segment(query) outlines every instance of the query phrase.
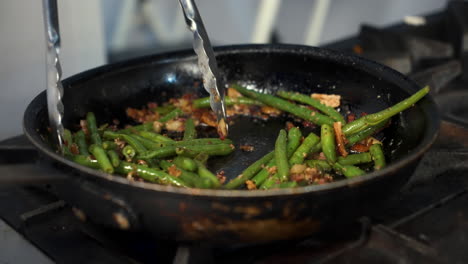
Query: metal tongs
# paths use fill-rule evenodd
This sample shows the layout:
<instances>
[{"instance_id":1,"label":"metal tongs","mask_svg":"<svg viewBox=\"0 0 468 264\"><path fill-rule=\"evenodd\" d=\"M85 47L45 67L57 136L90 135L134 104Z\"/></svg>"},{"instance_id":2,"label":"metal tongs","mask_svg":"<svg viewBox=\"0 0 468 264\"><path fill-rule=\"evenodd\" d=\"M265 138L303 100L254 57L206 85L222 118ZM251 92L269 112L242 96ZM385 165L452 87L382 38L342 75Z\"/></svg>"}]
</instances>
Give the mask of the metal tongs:
<instances>
[{"instance_id":1,"label":"metal tongs","mask_svg":"<svg viewBox=\"0 0 468 264\"><path fill-rule=\"evenodd\" d=\"M61 81L62 71L58 55L60 51L60 37L58 17L57 2L56 0L43 0L43 9L46 39L46 67L47 99L49 122L53 140L55 140L61 151L63 149L64 139L63 134L64 130L62 122L64 107L62 103L63 89Z\"/></svg>"},{"instance_id":2,"label":"metal tongs","mask_svg":"<svg viewBox=\"0 0 468 264\"><path fill-rule=\"evenodd\" d=\"M226 122L225 106L224 102L225 88L220 82L219 73L217 66L215 55L208 36L203 24L202 19L195 4L194 0L179 0L181 6L183 11L187 26L194 36L193 47L198 57L198 64L202 73L204 86L210 95L210 104L217 117L218 127L218 133L221 138L226 138L228 131L228 126Z\"/></svg>"}]
</instances>

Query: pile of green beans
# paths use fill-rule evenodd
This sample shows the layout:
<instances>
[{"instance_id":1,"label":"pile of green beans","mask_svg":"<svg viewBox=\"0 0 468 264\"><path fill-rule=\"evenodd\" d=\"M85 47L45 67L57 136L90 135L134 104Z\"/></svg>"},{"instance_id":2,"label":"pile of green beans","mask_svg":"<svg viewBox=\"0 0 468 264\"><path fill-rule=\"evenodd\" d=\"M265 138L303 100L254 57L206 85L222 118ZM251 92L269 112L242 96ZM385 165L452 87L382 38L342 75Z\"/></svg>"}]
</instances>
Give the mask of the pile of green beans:
<instances>
[{"instance_id":1,"label":"pile of green beans","mask_svg":"<svg viewBox=\"0 0 468 264\"><path fill-rule=\"evenodd\" d=\"M180 187L236 189L243 188L265 190L275 188L285 188L324 183L324 179L331 181L334 176L341 175L346 178L358 177L371 170L382 170L387 164L382 144L376 140L368 147L368 151L360 153L353 151L349 154L338 151L340 129L335 127L340 125L347 151L351 150L355 144L361 144L384 128L392 117L412 106L429 92L429 88L425 87L406 99L395 105L376 113L367 115L348 123L338 111L305 94L281 91L275 95L258 93L238 85L232 86L245 97L234 98L225 98L228 106L236 104L265 105L278 109L319 126L317 134L310 132L306 134L298 127L292 127L288 130L280 130L273 149L262 157L245 168L242 173L225 184L205 166L210 156L222 156L231 154L234 150L233 142L229 139L209 138L197 138L196 120L186 118L182 140L177 140L153 131L153 124L149 122L119 130L111 130L105 125L98 127L94 113L88 112L85 118L86 128L72 133L66 129L64 135L64 155L73 161L85 166L108 173L114 173L155 183ZM161 124L186 114L180 109L170 104L152 109L163 117L158 120ZM200 98L192 102L194 108L202 108L209 107L209 98ZM306 106L312 106L316 110L311 110Z\"/></svg>"},{"instance_id":2,"label":"pile of green beans","mask_svg":"<svg viewBox=\"0 0 468 264\"><path fill-rule=\"evenodd\" d=\"M90 111L86 116L86 124L87 130L80 130L72 134L69 130L65 129L66 145L63 151L66 157L82 165L111 174L115 173L134 178L139 178L149 182L180 187L209 188L219 188L221 184L217 177L204 166L209 156L227 155L234 151L234 147L229 139L222 140L217 138L197 138L196 128L194 122L191 118L186 119L185 131L182 140L178 141L152 131L150 125L139 125L116 131L108 129L98 129L95 114ZM164 122L184 114L179 109L175 108L162 117ZM75 145L75 154L72 150L71 145Z\"/></svg>"},{"instance_id":3,"label":"pile of green beans","mask_svg":"<svg viewBox=\"0 0 468 264\"><path fill-rule=\"evenodd\" d=\"M298 145L297 133L301 138L301 132L296 128L292 128L286 136L286 131L281 130L277 138L274 151L269 153L246 169L243 173L226 184L224 188L231 189L240 187L247 181L251 181L250 186L253 184L258 189L282 188L298 186L311 183L291 178L294 165L302 165L302 169L312 168L320 175L331 173L342 175L347 178L357 177L366 173L362 167L370 167L365 164L374 163L373 170L380 170L386 166L385 156L381 144L373 144L367 152L351 154L344 157L338 155L336 137L333 126L335 122L341 123L343 133L347 139L346 147L350 147L370 137L382 129L388 122L391 117L405 110L414 104L429 92L429 88L425 87L401 102L382 111L359 118L347 124L343 116L333 108L325 105L319 101L303 94L290 92L280 91L277 94L280 98L270 94L264 94L247 89L239 85L232 85L236 90L246 97L269 106L274 107L320 126L320 137L314 133L310 133L303 139L302 144ZM316 112L289 101L294 101L314 107L321 112ZM324 154L319 159L310 159L314 154L320 152Z\"/></svg>"}]
</instances>

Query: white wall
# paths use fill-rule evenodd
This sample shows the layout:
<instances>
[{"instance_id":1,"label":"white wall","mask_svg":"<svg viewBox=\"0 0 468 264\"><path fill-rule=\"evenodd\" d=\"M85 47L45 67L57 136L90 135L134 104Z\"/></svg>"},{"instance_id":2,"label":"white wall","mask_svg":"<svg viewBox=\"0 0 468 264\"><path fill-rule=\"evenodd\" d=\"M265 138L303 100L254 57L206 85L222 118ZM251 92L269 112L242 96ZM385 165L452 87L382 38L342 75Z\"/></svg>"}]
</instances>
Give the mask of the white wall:
<instances>
[{"instance_id":1,"label":"white wall","mask_svg":"<svg viewBox=\"0 0 468 264\"><path fill-rule=\"evenodd\" d=\"M44 51L45 45L41 0L5 0L0 2L0 139L21 133L21 121L25 107L39 92L45 89ZM109 46L111 36L114 31L118 15L117 11L123 2L132 0L59 0L60 18L62 37L62 63L64 71L64 77L104 63L105 59L105 45ZM358 31L360 24L364 22L376 25L384 25L401 20L406 15L423 14L445 7L447 0L330 0L332 3L326 20L324 33L321 38L321 44L354 34ZM218 45L250 42L256 11L259 1L245 0L196 0L213 43ZM304 43L304 34L313 4L313 0L284 0L277 22L277 27L282 41L289 43ZM180 11L177 0L153 0L164 1L159 9L168 20ZM145 36L142 41L154 46L157 39ZM190 39L188 31L186 41Z\"/></svg>"},{"instance_id":2,"label":"white wall","mask_svg":"<svg viewBox=\"0 0 468 264\"><path fill-rule=\"evenodd\" d=\"M45 42L42 12L42 0L9 0L0 2L0 140L15 135L20 134L22 130L21 125L23 113L28 103L40 92L45 89ZM101 64L105 63L104 43L99 2L94 0L82 0L78 1L68 0L59 1L59 8L62 38L62 51L61 55L64 77Z\"/></svg>"}]
</instances>

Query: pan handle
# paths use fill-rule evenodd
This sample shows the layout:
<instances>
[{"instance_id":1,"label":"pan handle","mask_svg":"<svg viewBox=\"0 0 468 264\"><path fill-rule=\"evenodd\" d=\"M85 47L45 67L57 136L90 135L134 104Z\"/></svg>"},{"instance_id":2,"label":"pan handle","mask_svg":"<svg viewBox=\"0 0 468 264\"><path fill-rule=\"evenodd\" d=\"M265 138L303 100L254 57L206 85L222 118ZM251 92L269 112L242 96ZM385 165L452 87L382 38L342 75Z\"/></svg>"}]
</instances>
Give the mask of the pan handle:
<instances>
[{"instance_id":1,"label":"pan handle","mask_svg":"<svg viewBox=\"0 0 468 264\"><path fill-rule=\"evenodd\" d=\"M18 137L6 141L0 142L0 186L4 186L8 184L18 185L39 184L65 180L67 177L59 172L45 166L38 164L38 153L31 143L23 136Z\"/></svg>"}]
</instances>

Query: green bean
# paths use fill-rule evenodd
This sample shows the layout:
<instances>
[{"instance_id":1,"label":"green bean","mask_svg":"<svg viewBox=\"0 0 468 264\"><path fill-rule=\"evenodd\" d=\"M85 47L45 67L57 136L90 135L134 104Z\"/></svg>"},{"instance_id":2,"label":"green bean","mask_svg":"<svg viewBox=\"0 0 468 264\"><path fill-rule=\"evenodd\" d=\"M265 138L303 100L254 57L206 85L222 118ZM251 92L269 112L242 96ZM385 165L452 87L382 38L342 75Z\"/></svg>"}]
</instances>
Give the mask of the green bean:
<instances>
[{"instance_id":1,"label":"green bean","mask_svg":"<svg viewBox=\"0 0 468 264\"><path fill-rule=\"evenodd\" d=\"M153 129L153 122L145 122L145 123L131 127L130 126L130 130L143 131L152 131Z\"/></svg>"},{"instance_id":2,"label":"green bean","mask_svg":"<svg viewBox=\"0 0 468 264\"><path fill-rule=\"evenodd\" d=\"M321 130L321 140L322 150L324 154L328 161L335 163L337 159L336 152L336 145L334 131L332 127L328 125L322 125Z\"/></svg>"},{"instance_id":3,"label":"green bean","mask_svg":"<svg viewBox=\"0 0 468 264\"><path fill-rule=\"evenodd\" d=\"M322 146L321 142L319 142L313 146L312 147L309 151L309 154L312 154L320 152L322 150Z\"/></svg>"},{"instance_id":4,"label":"green bean","mask_svg":"<svg viewBox=\"0 0 468 264\"><path fill-rule=\"evenodd\" d=\"M80 155L73 155L69 157L71 160L81 165L91 168L95 169L99 169L100 167L100 166L97 160L93 159L90 158L90 156Z\"/></svg>"},{"instance_id":5,"label":"green bean","mask_svg":"<svg viewBox=\"0 0 468 264\"><path fill-rule=\"evenodd\" d=\"M205 153L210 156L223 156L228 155L234 151L234 149L233 145L223 144L217 144L215 145L189 145L182 147L176 147L176 153L179 155L183 156L194 157L200 153Z\"/></svg>"},{"instance_id":6,"label":"green bean","mask_svg":"<svg viewBox=\"0 0 468 264\"><path fill-rule=\"evenodd\" d=\"M371 126L376 125L381 122L405 110L413 105L417 102L429 92L429 88L430 87L426 86L415 93L411 96L400 102L390 107L379 112L367 115L355 120L352 122L345 125L342 130L345 135L349 135L357 133Z\"/></svg>"},{"instance_id":7,"label":"green bean","mask_svg":"<svg viewBox=\"0 0 468 264\"><path fill-rule=\"evenodd\" d=\"M287 138L286 131L282 129L279 134L275 144L274 156L276 161L277 166L277 170L278 176L281 181L287 181L289 174L289 166L286 147L287 143Z\"/></svg>"},{"instance_id":8,"label":"green bean","mask_svg":"<svg viewBox=\"0 0 468 264\"><path fill-rule=\"evenodd\" d=\"M89 134L98 133L97 122L96 123L96 118L93 112L88 112L86 116L87 127L89 132Z\"/></svg>"},{"instance_id":9,"label":"green bean","mask_svg":"<svg viewBox=\"0 0 468 264\"><path fill-rule=\"evenodd\" d=\"M275 185L281 183L281 181L277 172L266 179L258 188L259 189L264 189L262 190L270 189Z\"/></svg>"},{"instance_id":10,"label":"green bean","mask_svg":"<svg viewBox=\"0 0 468 264\"><path fill-rule=\"evenodd\" d=\"M188 118L185 123L185 128L183 138L183 140L186 140L195 139L197 135L196 127L195 126L194 121L192 118Z\"/></svg>"},{"instance_id":11,"label":"green bean","mask_svg":"<svg viewBox=\"0 0 468 264\"><path fill-rule=\"evenodd\" d=\"M168 147L163 147L153 150L148 151L141 154L139 154L139 158L144 159L160 158L164 158L176 155L176 147L172 146L166 146Z\"/></svg>"},{"instance_id":12,"label":"green bean","mask_svg":"<svg viewBox=\"0 0 468 264\"><path fill-rule=\"evenodd\" d=\"M261 105L262 103L252 99L245 97L232 98L230 97L225 96L225 106L232 106L236 104L258 105ZM193 101L193 106L196 108L206 108L210 107L210 97L203 97L205 98L201 98L194 100Z\"/></svg>"},{"instance_id":13,"label":"green bean","mask_svg":"<svg viewBox=\"0 0 468 264\"><path fill-rule=\"evenodd\" d=\"M107 154L110 159L111 163L113 167L117 167L120 163L120 161L118 153L114 150L109 150L108 149Z\"/></svg>"},{"instance_id":14,"label":"green bean","mask_svg":"<svg viewBox=\"0 0 468 264\"><path fill-rule=\"evenodd\" d=\"M170 138L160 134L154 133L156 132L146 131L141 131L140 130L139 135L143 137L151 140L157 143L164 142L173 142L174 140Z\"/></svg>"},{"instance_id":15,"label":"green bean","mask_svg":"<svg viewBox=\"0 0 468 264\"><path fill-rule=\"evenodd\" d=\"M173 110L159 119L158 121L162 123L164 123L168 121L178 117L179 116L183 114L182 110L178 108L177 108Z\"/></svg>"},{"instance_id":16,"label":"green bean","mask_svg":"<svg viewBox=\"0 0 468 264\"><path fill-rule=\"evenodd\" d=\"M353 165L371 162L372 160L370 153L366 152L365 153L351 154L346 157L338 157L338 163L340 163L342 165Z\"/></svg>"},{"instance_id":17,"label":"green bean","mask_svg":"<svg viewBox=\"0 0 468 264\"><path fill-rule=\"evenodd\" d=\"M116 143L112 141L103 141L102 143L102 147L106 150L118 150L118 147Z\"/></svg>"},{"instance_id":18,"label":"green bean","mask_svg":"<svg viewBox=\"0 0 468 264\"><path fill-rule=\"evenodd\" d=\"M312 98L309 96L295 92L278 91L280 92L276 93L281 97L287 99L296 101L310 105L324 113L336 121L343 123L341 124L346 124L345 120L341 114L332 107L326 105L321 103L319 100Z\"/></svg>"},{"instance_id":19,"label":"green bean","mask_svg":"<svg viewBox=\"0 0 468 264\"><path fill-rule=\"evenodd\" d=\"M194 139L178 141L172 141L148 142L147 148L152 149L157 149L161 147L166 147L171 146L182 147L198 145L207 145L228 144L232 144L232 140L228 139L220 140L222 139L216 138L202 138L198 139Z\"/></svg>"},{"instance_id":20,"label":"green bean","mask_svg":"<svg viewBox=\"0 0 468 264\"><path fill-rule=\"evenodd\" d=\"M66 145L69 149L73 143L73 139L72 134L69 129L64 129L63 134L64 145Z\"/></svg>"},{"instance_id":21,"label":"green bean","mask_svg":"<svg viewBox=\"0 0 468 264\"><path fill-rule=\"evenodd\" d=\"M131 136L135 139L139 141L145 148L149 150L152 149L156 149L162 146L159 144L151 140L141 136L137 134L132 134L129 136Z\"/></svg>"},{"instance_id":22,"label":"green bean","mask_svg":"<svg viewBox=\"0 0 468 264\"><path fill-rule=\"evenodd\" d=\"M241 174L227 183L224 187L226 189L234 189L245 183L245 181L246 181L253 177L262 167L263 166L272 159L274 155L274 151L272 151L265 155L245 169Z\"/></svg>"},{"instance_id":23,"label":"green bean","mask_svg":"<svg viewBox=\"0 0 468 264\"><path fill-rule=\"evenodd\" d=\"M145 160L150 168L158 169L160 168L159 163L157 159L145 159Z\"/></svg>"},{"instance_id":24,"label":"green bean","mask_svg":"<svg viewBox=\"0 0 468 264\"><path fill-rule=\"evenodd\" d=\"M300 164L302 164L305 158L310 151L310 149L320 141L320 138L316 135L314 133L310 133L304 140L300 146L298 147L289 160L289 165Z\"/></svg>"},{"instance_id":25,"label":"green bean","mask_svg":"<svg viewBox=\"0 0 468 264\"><path fill-rule=\"evenodd\" d=\"M98 162L102 171L109 173L113 173L114 171L114 169L105 151L101 146L94 144L89 147L89 151L91 152Z\"/></svg>"},{"instance_id":26,"label":"green bean","mask_svg":"<svg viewBox=\"0 0 468 264\"><path fill-rule=\"evenodd\" d=\"M130 161L135 157L136 153L135 149L131 146L130 145L126 145L122 150L122 154L123 154L127 161Z\"/></svg>"},{"instance_id":27,"label":"green bean","mask_svg":"<svg viewBox=\"0 0 468 264\"><path fill-rule=\"evenodd\" d=\"M379 170L385 167L386 165L385 157L382 149L381 144L373 144L369 149L371 157L374 162L374 168L375 170Z\"/></svg>"},{"instance_id":28,"label":"green bean","mask_svg":"<svg viewBox=\"0 0 468 264\"><path fill-rule=\"evenodd\" d=\"M139 154L139 157L144 159L149 158L163 158L173 156L177 154L184 156L194 157L200 153L205 153L208 155L214 155L218 156L227 155L233 152L233 146L226 144L216 144L214 145L197 145L177 146L173 146L175 145L161 147L157 149L147 151L143 153Z\"/></svg>"},{"instance_id":29,"label":"green bean","mask_svg":"<svg viewBox=\"0 0 468 264\"><path fill-rule=\"evenodd\" d=\"M80 130L79 131L75 133L75 141L78 146L78 147L80 154L87 156L89 156L88 147L86 140L86 136L84 132L85 131Z\"/></svg>"},{"instance_id":30,"label":"green bean","mask_svg":"<svg viewBox=\"0 0 468 264\"><path fill-rule=\"evenodd\" d=\"M205 153L204 154L203 152L198 154L194 157L192 158L196 161L198 161L202 163L202 164L206 165L207 162L209 158L209 155Z\"/></svg>"},{"instance_id":31,"label":"green bean","mask_svg":"<svg viewBox=\"0 0 468 264\"><path fill-rule=\"evenodd\" d=\"M300 144L300 140L302 136L302 134L299 128L297 127L293 127L288 131L287 150L288 157L289 157L294 153Z\"/></svg>"},{"instance_id":32,"label":"green bean","mask_svg":"<svg viewBox=\"0 0 468 264\"><path fill-rule=\"evenodd\" d=\"M97 126L97 124L95 116L93 112L88 112L86 118L87 126L90 136L91 141L94 145L95 144L101 145L102 143Z\"/></svg>"},{"instance_id":33,"label":"green bean","mask_svg":"<svg viewBox=\"0 0 468 264\"><path fill-rule=\"evenodd\" d=\"M91 141L93 144L102 145L102 141L100 135L97 133L92 133L90 136Z\"/></svg>"},{"instance_id":34,"label":"green bean","mask_svg":"<svg viewBox=\"0 0 468 264\"><path fill-rule=\"evenodd\" d=\"M162 171L146 167L142 165L138 165L131 163L125 162L121 162L119 166L116 169L117 172L121 174L126 175L129 173L135 173L135 175L147 181L152 182L156 182L162 184L168 184L173 185L179 187L188 187L188 185L180 179L172 176Z\"/></svg>"},{"instance_id":35,"label":"green bean","mask_svg":"<svg viewBox=\"0 0 468 264\"><path fill-rule=\"evenodd\" d=\"M335 163L333 166L336 171L342 173L345 177L350 178L351 178L365 174L365 171L355 166L351 165L342 165L338 163Z\"/></svg>"},{"instance_id":36,"label":"green bean","mask_svg":"<svg viewBox=\"0 0 468 264\"><path fill-rule=\"evenodd\" d=\"M105 131L103 135L104 138L109 139L116 139L118 138L123 140L133 147L138 154L143 153L147 151L146 147L139 141L134 137L131 135L123 134L110 131Z\"/></svg>"},{"instance_id":37,"label":"green bean","mask_svg":"<svg viewBox=\"0 0 468 264\"><path fill-rule=\"evenodd\" d=\"M183 169L175 164L165 160L160 160L160 165L163 170L168 171L170 167L175 166L176 169L180 171L180 175L177 177L180 179L185 182L185 183L191 187L197 186L202 186L202 184L196 182L201 181L200 177L196 174L192 172Z\"/></svg>"},{"instance_id":38,"label":"green bean","mask_svg":"<svg viewBox=\"0 0 468 264\"><path fill-rule=\"evenodd\" d=\"M249 90L245 88L238 85L232 85L235 89L244 95L250 97L259 101L265 104L297 116L303 119L319 125L328 124L333 125L334 120L329 117L316 112L304 107L299 106L282 99L269 94L264 94Z\"/></svg>"},{"instance_id":39,"label":"green bean","mask_svg":"<svg viewBox=\"0 0 468 264\"><path fill-rule=\"evenodd\" d=\"M306 160L305 162L309 167L319 169L317 170L324 171L330 171L332 170L332 166L326 161L324 160Z\"/></svg>"},{"instance_id":40,"label":"green bean","mask_svg":"<svg viewBox=\"0 0 468 264\"><path fill-rule=\"evenodd\" d=\"M351 146L373 135L382 128L388 123L388 119L386 119L381 122L373 126L370 126L357 133L347 136L347 140L348 142L347 146Z\"/></svg>"},{"instance_id":41,"label":"green bean","mask_svg":"<svg viewBox=\"0 0 468 264\"><path fill-rule=\"evenodd\" d=\"M285 182L274 184L275 185L271 186L271 189L276 188L293 188L298 186L297 182L295 181L287 181L289 182Z\"/></svg>"},{"instance_id":42,"label":"green bean","mask_svg":"<svg viewBox=\"0 0 468 264\"><path fill-rule=\"evenodd\" d=\"M269 171L272 167L276 166L276 162L274 158L274 156L252 179L252 181L256 186L260 186L268 177L270 175L270 171Z\"/></svg>"},{"instance_id":43,"label":"green bean","mask_svg":"<svg viewBox=\"0 0 468 264\"><path fill-rule=\"evenodd\" d=\"M300 140L302 135L300 129L296 127L297 128L291 128L288 133L287 149L287 153L289 159L300 144ZM252 178L252 182L257 186L261 186L265 181L266 180L268 180L268 176L270 175L269 169L272 167L276 166L276 162L274 157Z\"/></svg>"},{"instance_id":44,"label":"green bean","mask_svg":"<svg viewBox=\"0 0 468 264\"><path fill-rule=\"evenodd\" d=\"M202 178L207 179L210 181L211 185L210 187L214 188L218 188L221 185L217 177L210 171L200 162L197 162L198 168L198 175Z\"/></svg>"},{"instance_id":45,"label":"green bean","mask_svg":"<svg viewBox=\"0 0 468 264\"><path fill-rule=\"evenodd\" d=\"M163 105L165 106L160 106L153 109L152 110L157 113L161 115L164 115L170 112L175 109L175 106L173 105Z\"/></svg>"},{"instance_id":46,"label":"green bean","mask_svg":"<svg viewBox=\"0 0 468 264\"><path fill-rule=\"evenodd\" d=\"M185 170L193 172L197 170L197 168L198 168L196 163L193 159L186 157L182 156L178 156L173 159L173 163L179 167Z\"/></svg>"}]
</instances>

